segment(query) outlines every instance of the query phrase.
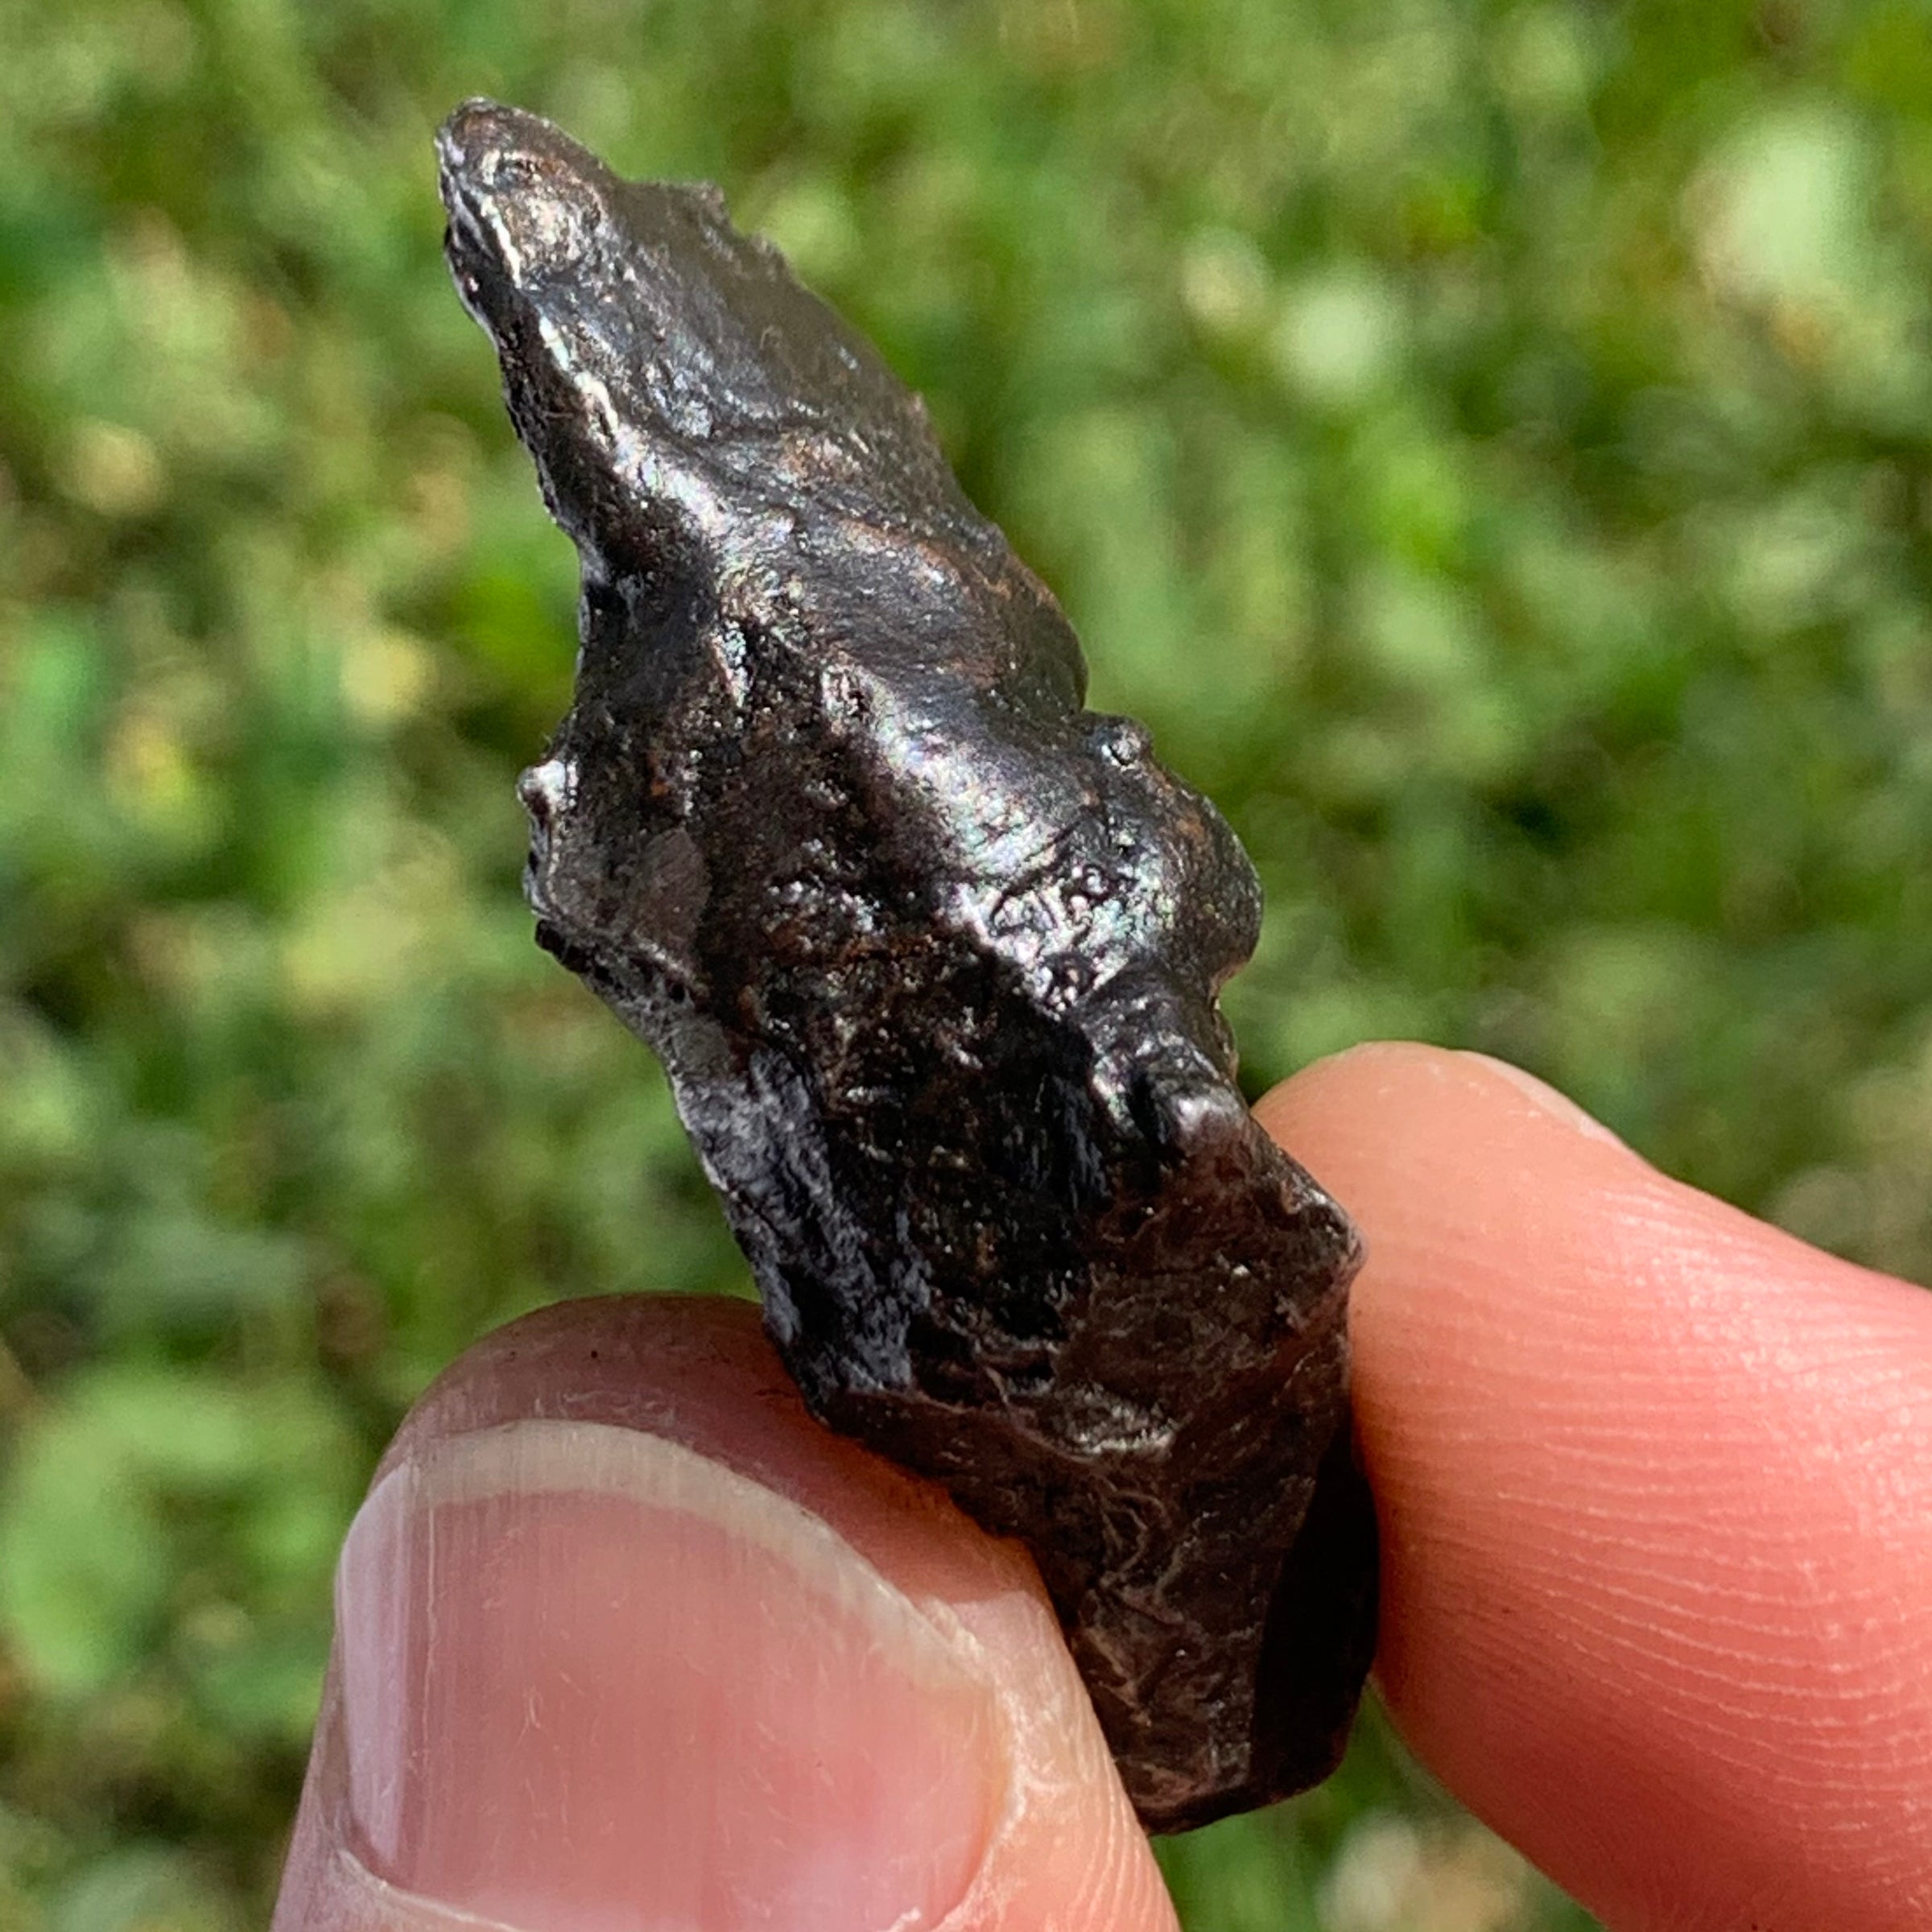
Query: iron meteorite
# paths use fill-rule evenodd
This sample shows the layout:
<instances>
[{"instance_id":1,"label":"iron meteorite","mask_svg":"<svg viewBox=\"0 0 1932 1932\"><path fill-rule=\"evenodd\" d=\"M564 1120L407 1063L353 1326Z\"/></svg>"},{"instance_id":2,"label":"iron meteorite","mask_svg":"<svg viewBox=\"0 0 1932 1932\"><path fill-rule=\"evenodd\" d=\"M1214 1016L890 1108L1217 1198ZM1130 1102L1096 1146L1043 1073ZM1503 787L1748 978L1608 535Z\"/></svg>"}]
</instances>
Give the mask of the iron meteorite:
<instances>
[{"instance_id":1,"label":"iron meteorite","mask_svg":"<svg viewBox=\"0 0 1932 1932\"><path fill-rule=\"evenodd\" d=\"M1373 1645L1374 1518L1350 1443L1344 1314L1360 1245L1346 1216L1251 1120L1216 993L1256 942L1260 888L1249 860L1214 807L1155 762L1141 726L1084 710L1084 662L1058 605L959 490L917 399L766 244L736 233L715 190L624 181L541 118L480 101L453 114L438 140L452 272L500 355L510 413L583 568L574 705L521 791L533 824L526 884L541 940L663 1056L683 1118L758 1280L772 1339L819 1418L944 1486L977 1521L1034 1553L1134 1803L1151 1830L1183 1828L1303 1789L1338 1761Z\"/></svg>"}]
</instances>

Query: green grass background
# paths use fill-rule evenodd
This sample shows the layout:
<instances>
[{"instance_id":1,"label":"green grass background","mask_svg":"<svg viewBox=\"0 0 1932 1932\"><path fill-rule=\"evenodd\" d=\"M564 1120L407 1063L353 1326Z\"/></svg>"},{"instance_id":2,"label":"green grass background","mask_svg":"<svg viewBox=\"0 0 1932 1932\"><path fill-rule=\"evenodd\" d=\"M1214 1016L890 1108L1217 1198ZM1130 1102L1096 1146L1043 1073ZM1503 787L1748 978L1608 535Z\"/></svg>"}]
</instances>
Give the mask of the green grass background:
<instances>
[{"instance_id":1,"label":"green grass background","mask_svg":"<svg viewBox=\"0 0 1932 1932\"><path fill-rule=\"evenodd\" d=\"M219 1932L263 1922L326 1648L332 1556L374 1454L415 1391L484 1328L559 1294L744 1285L649 1056L529 942L513 782L566 701L575 572L502 417L489 352L446 285L428 138L451 104L487 91L552 114L629 171L713 177L925 393L969 489L1061 593L1089 646L1096 703L1147 717L1165 757L1227 808L1266 876L1265 936L1229 1001L1255 1084L1364 1036L1409 1034L1509 1055L1562 1085L1665 1166L1847 1254L1922 1278L1932 1272L1932 14L1922 0L0 0L0 1932ZM1300 1803L1168 1847L1190 1932L1470 1932L1587 1923L1429 1787L1372 1716L1343 1775Z\"/></svg>"}]
</instances>

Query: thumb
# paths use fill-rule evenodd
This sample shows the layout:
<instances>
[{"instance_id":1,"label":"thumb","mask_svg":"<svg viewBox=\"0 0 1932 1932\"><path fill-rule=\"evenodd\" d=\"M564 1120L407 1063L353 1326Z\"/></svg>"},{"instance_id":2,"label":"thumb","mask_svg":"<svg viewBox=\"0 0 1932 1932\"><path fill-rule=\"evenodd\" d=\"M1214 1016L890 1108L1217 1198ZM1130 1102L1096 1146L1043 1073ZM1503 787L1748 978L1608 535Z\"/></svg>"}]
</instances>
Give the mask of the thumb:
<instances>
[{"instance_id":1,"label":"thumb","mask_svg":"<svg viewBox=\"0 0 1932 1932\"><path fill-rule=\"evenodd\" d=\"M1174 1920L1030 1561L971 1525L942 1496L819 1428L806 1414L743 1303L652 1298L565 1303L512 1325L463 1358L405 1422L347 1539L338 1575L336 1645L275 1932L605 1931L637 1924L725 1932L782 1924L791 1932L1172 1931Z\"/></svg>"}]
</instances>

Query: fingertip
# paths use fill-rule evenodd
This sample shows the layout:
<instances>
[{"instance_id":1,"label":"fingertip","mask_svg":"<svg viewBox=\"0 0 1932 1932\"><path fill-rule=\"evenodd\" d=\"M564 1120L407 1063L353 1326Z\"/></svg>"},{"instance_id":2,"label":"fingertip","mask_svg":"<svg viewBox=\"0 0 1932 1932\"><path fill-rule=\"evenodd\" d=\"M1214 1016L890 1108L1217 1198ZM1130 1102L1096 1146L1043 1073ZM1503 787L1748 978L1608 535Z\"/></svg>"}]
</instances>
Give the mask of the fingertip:
<instances>
[{"instance_id":1,"label":"fingertip","mask_svg":"<svg viewBox=\"0 0 1932 1932\"><path fill-rule=\"evenodd\" d=\"M1352 1306L1357 1418L1383 1529L1385 1611L1377 1671L1398 1722L1421 1753L1472 1806L1616 1926L1905 1926L1932 1911L1932 1298L1834 1260L1658 1174L1538 1083L1476 1056L1392 1044L1362 1049L1316 1066L1261 1104L1260 1118L1361 1221L1369 1254Z\"/></svg>"},{"instance_id":2,"label":"fingertip","mask_svg":"<svg viewBox=\"0 0 1932 1932\"><path fill-rule=\"evenodd\" d=\"M1311 1134L1342 1158L1374 1154L1397 1136L1426 1147L1445 1122L1477 1127L1488 1137L1538 1138L1553 1128L1635 1159L1626 1143L1567 1096L1520 1067L1487 1055L1406 1040L1364 1042L1319 1060L1265 1094L1255 1108L1257 1117L1283 1144Z\"/></svg>"},{"instance_id":3,"label":"fingertip","mask_svg":"<svg viewBox=\"0 0 1932 1932\"><path fill-rule=\"evenodd\" d=\"M979 1932L1078 1922L1138 1932L1172 1928L1171 1913L1029 1561L965 1521L944 1498L811 1422L743 1305L654 1299L564 1304L493 1336L443 1378L400 1432L344 1550L332 1683L278 1926L493 1925L561 1932L609 1923L613 1909L708 1932L782 1922L802 1931L918 1925Z\"/></svg>"}]
</instances>

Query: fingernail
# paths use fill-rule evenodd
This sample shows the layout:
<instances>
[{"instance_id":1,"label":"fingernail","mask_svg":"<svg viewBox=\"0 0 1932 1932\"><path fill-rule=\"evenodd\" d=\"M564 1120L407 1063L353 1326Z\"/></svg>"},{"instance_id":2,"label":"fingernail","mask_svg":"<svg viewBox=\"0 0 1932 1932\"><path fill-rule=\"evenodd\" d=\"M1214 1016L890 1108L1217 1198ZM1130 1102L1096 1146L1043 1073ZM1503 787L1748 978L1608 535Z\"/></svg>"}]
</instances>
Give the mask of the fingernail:
<instances>
[{"instance_id":1,"label":"fingernail","mask_svg":"<svg viewBox=\"0 0 1932 1932\"><path fill-rule=\"evenodd\" d=\"M1484 1053L1468 1051L1462 1057L1478 1063L1513 1086L1543 1113L1579 1133L1629 1151L1625 1142L1571 1099L1534 1075L1511 1063Z\"/></svg>"},{"instance_id":2,"label":"fingernail","mask_svg":"<svg viewBox=\"0 0 1932 1932\"><path fill-rule=\"evenodd\" d=\"M373 1490L348 1538L339 1574L337 1611L352 1854L386 1884L488 1922L530 1932L609 1932L616 1926L674 1926L696 1932L907 1932L937 1924L964 1894L993 1835L1005 1789L1005 1744L993 1693L939 1609L915 1604L819 1519L712 1459L661 1438L597 1423L529 1420L433 1443Z\"/></svg>"}]
</instances>

